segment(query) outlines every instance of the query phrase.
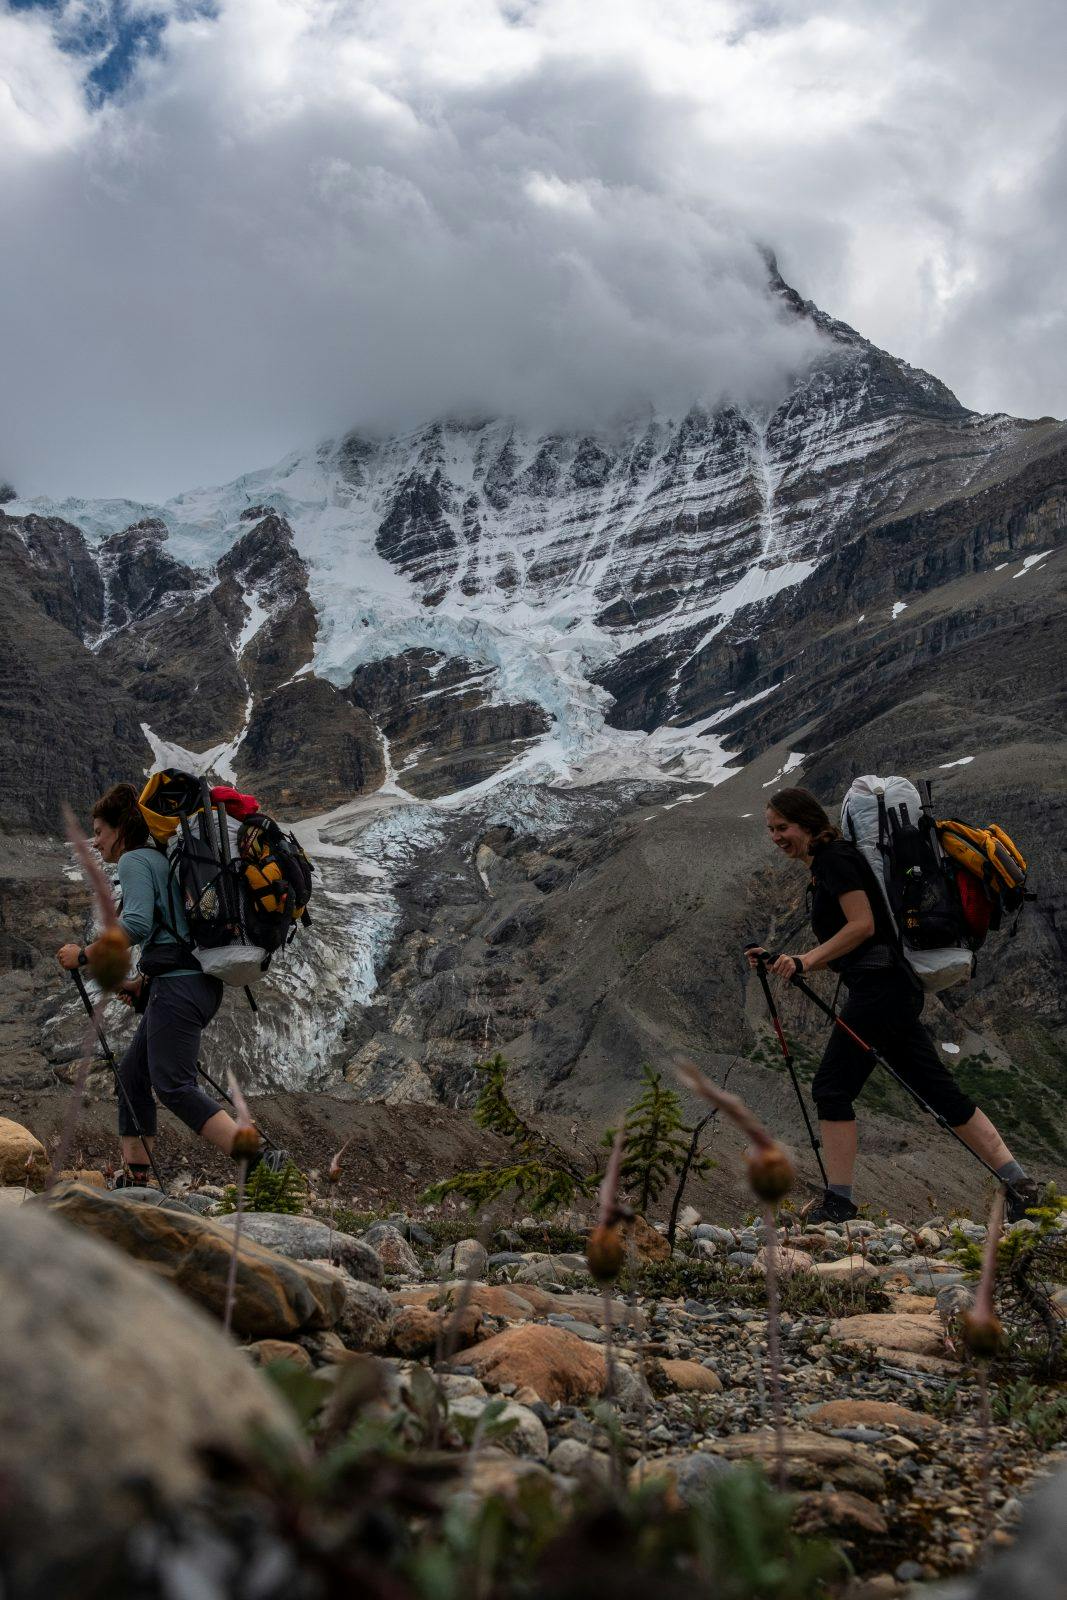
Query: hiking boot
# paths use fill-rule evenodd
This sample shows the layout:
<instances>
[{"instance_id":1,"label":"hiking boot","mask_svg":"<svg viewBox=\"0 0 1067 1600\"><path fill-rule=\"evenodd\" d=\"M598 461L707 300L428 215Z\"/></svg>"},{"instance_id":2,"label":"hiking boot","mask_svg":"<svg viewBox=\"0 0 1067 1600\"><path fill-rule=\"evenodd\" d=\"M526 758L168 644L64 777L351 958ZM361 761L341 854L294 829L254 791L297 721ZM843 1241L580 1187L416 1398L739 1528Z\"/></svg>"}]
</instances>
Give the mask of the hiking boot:
<instances>
[{"instance_id":1,"label":"hiking boot","mask_svg":"<svg viewBox=\"0 0 1067 1600\"><path fill-rule=\"evenodd\" d=\"M818 1205L812 1211L808 1212L804 1220L806 1225L830 1222L841 1223L851 1220L857 1216L858 1208L852 1201L827 1189Z\"/></svg>"},{"instance_id":2,"label":"hiking boot","mask_svg":"<svg viewBox=\"0 0 1067 1600\"><path fill-rule=\"evenodd\" d=\"M1042 1191L1038 1181L1028 1177L1016 1181L1010 1185L1005 1185L1006 1219L1009 1224L1025 1219L1028 1210L1039 1205L1041 1201Z\"/></svg>"}]
</instances>

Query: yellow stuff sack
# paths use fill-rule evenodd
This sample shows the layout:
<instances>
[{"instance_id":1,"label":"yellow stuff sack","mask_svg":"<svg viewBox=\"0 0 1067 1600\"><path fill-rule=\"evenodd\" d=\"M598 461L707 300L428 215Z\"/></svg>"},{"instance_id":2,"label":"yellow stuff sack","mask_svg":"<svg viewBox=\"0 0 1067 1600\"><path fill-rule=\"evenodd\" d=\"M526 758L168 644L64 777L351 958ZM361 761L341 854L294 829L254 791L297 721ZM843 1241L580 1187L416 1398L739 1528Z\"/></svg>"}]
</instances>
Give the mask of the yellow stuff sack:
<instances>
[{"instance_id":1,"label":"yellow stuff sack","mask_svg":"<svg viewBox=\"0 0 1067 1600\"><path fill-rule=\"evenodd\" d=\"M1024 900L1028 863L1010 836L994 823L982 828L976 828L957 819L944 819L936 822L939 840L944 853L966 871L981 879L991 895L999 898L1008 909L1014 909Z\"/></svg>"}]
</instances>

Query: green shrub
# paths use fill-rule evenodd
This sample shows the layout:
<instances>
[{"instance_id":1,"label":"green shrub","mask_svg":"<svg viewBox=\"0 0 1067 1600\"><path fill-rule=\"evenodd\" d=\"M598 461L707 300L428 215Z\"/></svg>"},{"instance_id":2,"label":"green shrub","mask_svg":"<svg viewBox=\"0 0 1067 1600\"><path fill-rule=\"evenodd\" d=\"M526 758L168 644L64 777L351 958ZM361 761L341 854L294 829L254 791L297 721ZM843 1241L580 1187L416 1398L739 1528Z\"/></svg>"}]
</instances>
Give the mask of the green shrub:
<instances>
[{"instance_id":1,"label":"green shrub","mask_svg":"<svg viewBox=\"0 0 1067 1600\"><path fill-rule=\"evenodd\" d=\"M243 1207L246 1212L299 1214L304 1210L308 1195L307 1179L290 1159L280 1171L274 1173L262 1163L256 1165L246 1179ZM237 1185L228 1185L218 1205L219 1214L230 1214L237 1210Z\"/></svg>"},{"instance_id":2,"label":"green shrub","mask_svg":"<svg viewBox=\"0 0 1067 1600\"><path fill-rule=\"evenodd\" d=\"M422 1197L424 1203L437 1203L450 1195L464 1199L478 1212L512 1190L534 1216L558 1210L590 1192L593 1182L551 1137L536 1129L521 1116L508 1097L506 1089L507 1062L499 1052L476 1068L486 1077L473 1113L476 1125L505 1139L512 1148L509 1158L460 1173L427 1188Z\"/></svg>"}]
</instances>

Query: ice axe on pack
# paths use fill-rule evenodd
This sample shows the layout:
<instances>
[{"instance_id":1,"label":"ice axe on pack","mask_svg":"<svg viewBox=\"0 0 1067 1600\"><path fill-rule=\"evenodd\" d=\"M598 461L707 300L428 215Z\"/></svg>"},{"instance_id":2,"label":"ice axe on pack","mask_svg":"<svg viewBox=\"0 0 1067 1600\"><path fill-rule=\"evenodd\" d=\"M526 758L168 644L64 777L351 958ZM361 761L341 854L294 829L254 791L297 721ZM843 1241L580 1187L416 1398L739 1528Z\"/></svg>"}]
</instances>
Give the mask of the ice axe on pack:
<instances>
[{"instance_id":1,"label":"ice axe on pack","mask_svg":"<svg viewBox=\"0 0 1067 1600\"><path fill-rule=\"evenodd\" d=\"M929 1115L957 1141L997 1182L1019 1199L1012 1185L1001 1178L994 1167L966 1143L941 1113L937 1112L924 1098L805 981L802 973L798 969L788 980L864 1053L874 1065L881 1066L921 1109ZM745 946L745 953L755 957L757 971L787 1063L790 1059L767 978L767 963L774 963L782 952L768 952L754 942ZM790 1065L790 1070L799 1099L800 1087ZM811 1125L802 1101L806 1123L811 1134ZM812 1133L813 1146L816 1141Z\"/></svg>"}]
</instances>

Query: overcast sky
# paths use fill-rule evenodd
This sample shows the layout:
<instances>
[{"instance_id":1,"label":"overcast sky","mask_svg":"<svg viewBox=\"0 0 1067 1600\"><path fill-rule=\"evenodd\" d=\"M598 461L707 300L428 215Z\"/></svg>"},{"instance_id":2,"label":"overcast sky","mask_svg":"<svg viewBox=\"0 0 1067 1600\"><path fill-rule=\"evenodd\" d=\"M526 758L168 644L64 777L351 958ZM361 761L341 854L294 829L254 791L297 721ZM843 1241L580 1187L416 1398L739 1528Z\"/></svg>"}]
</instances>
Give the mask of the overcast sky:
<instances>
[{"instance_id":1,"label":"overcast sky","mask_svg":"<svg viewBox=\"0 0 1067 1600\"><path fill-rule=\"evenodd\" d=\"M0 470L23 492L154 497L229 478L346 427L407 428L440 413L513 411L548 424L582 425L639 403L771 397L806 351L797 330L782 326L763 291L758 241L771 245L794 286L884 346L939 375L973 408L1067 415L1067 160L1062 70L1067 48L1067 7L1042 0L539 0L0 0Z\"/></svg>"}]
</instances>

